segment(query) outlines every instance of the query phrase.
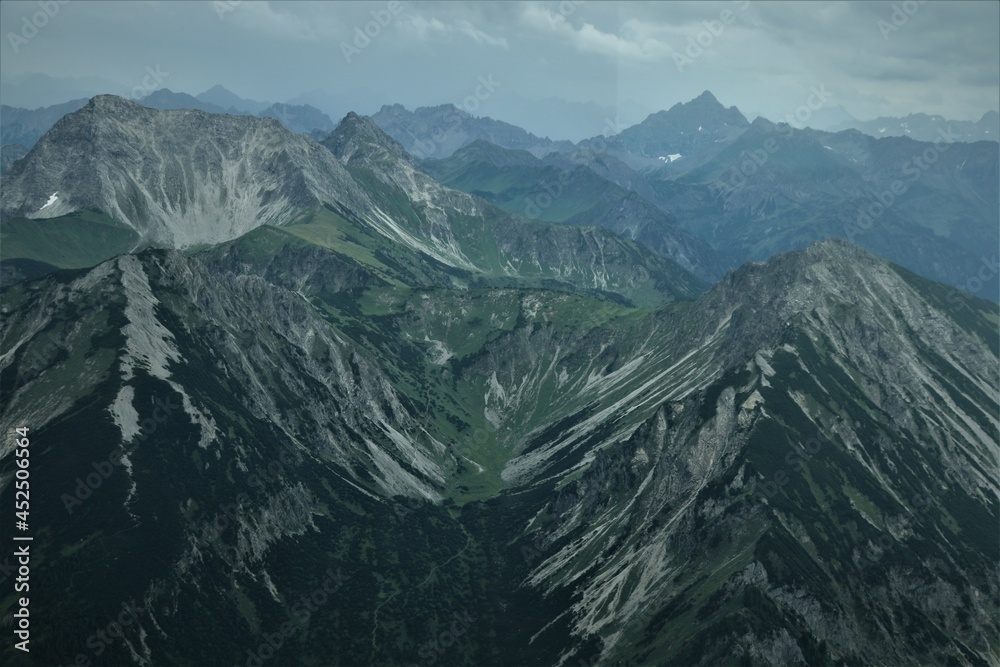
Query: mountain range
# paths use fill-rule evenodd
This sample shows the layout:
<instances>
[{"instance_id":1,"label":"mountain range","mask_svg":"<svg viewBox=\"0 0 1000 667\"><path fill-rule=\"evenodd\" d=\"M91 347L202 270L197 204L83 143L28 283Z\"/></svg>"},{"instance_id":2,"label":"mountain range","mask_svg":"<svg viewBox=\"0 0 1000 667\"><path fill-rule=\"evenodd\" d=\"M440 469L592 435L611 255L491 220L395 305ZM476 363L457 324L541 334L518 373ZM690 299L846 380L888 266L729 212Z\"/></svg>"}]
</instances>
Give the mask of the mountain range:
<instances>
[{"instance_id":1,"label":"mountain range","mask_svg":"<svg viewBox=\"0 0 1000 667\"><path fill-rule=\"evenodd\" d=\"M938 270L960 285L966 260L996 235L997 143L933 144L752 122L704 95L614 136L567 146L438 106L419 121L431 137L438 118L457 117L459 128L423 156L395 137L413 118L391 106L371 118L349 113L319 142L270 118L186 109L158 110L107 94L62 117L0 180L2 298L0 336L0 429L30 427L32 563L32 660L39 664L234 664L719 665L992 664L1000 661L1000 474L1000 319L996 303L932 279ZM14 506L14 439L0 444L0 504ZM885 190L895 199L849 242L843 226ZM901 191L899 163L933 150L935 160ZM0 597L0 624L10 631L16 600L6 587ZM6 642L3 664L29 664Z\"/></svg>"},{"instance_id":2,"label":"mountain range","mask_svg":"<svg viewBox=\"0 0 1000 667\"><path fill-rule=\"evenodd\" d=\"M756 261L829 237L844 238L919 273L994 300L1000 298L996 254L988 250L1000 246L999 144L995 142L919 142L906 138L872 138L853 130L834 133L795 128L758 118L749 125L735 108L726 109L708 93L689 103L676 106L614 136L583 142L574 151L551 152L539 159L522 151L476 142L443 159L425 161L424 168L448 185L479 195L512 212L538 219L573 224L597 224L621 233L678 262L710 283L739 262ZM676 158L664 162L653 158L659 152ZM689 249L675 251L681 237Z\"/></svg>"},{"instance_id":3,"label":"mountain range","mask_svg":"<svg viewBox=\"0 0 1000 667\"><path fill-rule=\"evenodd\" d=\"M372 119L409 152L421 157L444 155L421 166L445 184L485 198L510 213L538 220L576 226L599 226L633 239L709 283L743 261L757 261L829 236L844 238L925 275L997 301L996 258L982 250L1000 244L998 232L997 142L962 142L959 135L940 131L941 141L924 143L890 137L876 140L856 131L826 132L776 125L760 118L750 125L735 107L725 108L707 91L693 101L672 107L616 134L572 144L541 139L514 126L474 116L448 105L409 112L399 105L383 107ZM321 142L334 126L319 110L303 105L272 104L254 115L278 119L284 126ZM197 106L218 115L221 107L163 89L143 100L142 105L172 109ZM7 210L7 214L52 217L69 205L54 185L45 193L35 193L34 210ZM24 122L13 126L9 137L20 137L45 127L41 120L28 131ZM156 202L161 211L144 222L184 212ZM210 91L220 102L241 100L218 87ZM26 151L19 145L4 150L11 164ZM201 215L215 215L216 203L200 202ZM238 204L222 217L231 220L246 204ZM102 211L121 204L103 201L92 205ZM256 223L245 219L232 229L244 231ZM276 216L262 211L263 221ZM61 110L48 109L46 119Z\"/></svg>"},{"instance_id":4,"label":"mountain range","mask_svg":"<svg viewBox=\"0 0 1000 667\"><path fill-rule=\"evenodd\" d=\"M194 109L219 114L249 115L274 118L294 132L307 133L318 132L324 136L334 129L334 123L325 113L307 104L267 103L241 98L220 86L214 87L196 96L164 89L155 90L137 101L144 107L162 110ZM0 166L5 167L25 154L60 118L86 105L89 99L78 99L61 104L31 110L3 105L0 109L0 143L6 156Z\"/></svg>"},{"instance_id":5,"label":"mountain range","mask_svg":"<svg viewBox=\"0 0 1000 667\"><path fill-rule=\"evenodd\" d=\"M961 121L949 120L939 115L930 115L922 113L915 113L902 117L880 117L870 121L848 120L828 129L837 130L854 129L874 137L895 136L905 136L920 141L936 142L941 140L943 131L947 130L947 135L951 141L973 142L978 141L1000 141L1000 114L995 110L989 110L977 121Z\"/></svg>"},{"instance_id":6,"label":"mountain range","mask_svg":"<svg viewBox=\"0 0 1000 667\"><path fill-rule=\"evenodd\" d=\"M421 107L411 112L398 104L384 106L371 117L384 131L406 148L408 152L419 158L446 157L470 142L481 139L508 148L527 151L537 156L541 156L560 148L569 149L574 145L567 141L557 142L538 137L518 127L486 117L476 117L464 110L449 104L432 107Z\"/></svg>"}]
</instances>

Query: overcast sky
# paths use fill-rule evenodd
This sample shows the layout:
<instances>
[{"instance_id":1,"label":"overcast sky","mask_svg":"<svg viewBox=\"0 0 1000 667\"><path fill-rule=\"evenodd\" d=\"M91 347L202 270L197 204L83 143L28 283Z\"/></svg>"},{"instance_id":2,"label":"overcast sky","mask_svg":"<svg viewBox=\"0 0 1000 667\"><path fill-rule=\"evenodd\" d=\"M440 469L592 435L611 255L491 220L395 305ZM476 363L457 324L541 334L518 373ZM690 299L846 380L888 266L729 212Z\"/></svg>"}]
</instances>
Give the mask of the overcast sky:
<instances>
[{"instance_id":1,"label":"overcast sky","mask_svg":"<svg viewBox=\"0 0 1000 667\"><path fill-rule=\"evenodd\" d=\"M804 104L815 87L829 92L828 106L840 105L860 120L920 111L973 121L1000 103L1000 2L898 1L894 3L651 2L369 2L70 2L0 2L3 44L0 48L0 97L5 105L35 107L106 91L130 96L150 85L196 94L218 83L241 96L267 101L327 101L325 111L374 113L382 103L400 103L409 107L447 103L553 134L580 132L576 113L592 122L618 114L625 125L710 89L724 105L736 105L752 119L757 113L780 120Z\"/></svg>"}]
</instances>

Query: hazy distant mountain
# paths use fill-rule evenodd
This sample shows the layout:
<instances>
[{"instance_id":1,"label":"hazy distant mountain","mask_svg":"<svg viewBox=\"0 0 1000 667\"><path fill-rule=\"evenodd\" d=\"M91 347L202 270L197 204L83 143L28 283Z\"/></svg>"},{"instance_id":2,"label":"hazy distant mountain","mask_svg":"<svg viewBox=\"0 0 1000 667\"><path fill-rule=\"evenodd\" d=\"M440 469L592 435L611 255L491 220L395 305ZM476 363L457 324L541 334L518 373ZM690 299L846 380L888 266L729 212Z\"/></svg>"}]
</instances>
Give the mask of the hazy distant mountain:
<instances>
[{"instance_id":1,"label":"hazy distant mountain","mask_svg":"<svg viewBox=\"0 0 1000 667\"><path fill-rule=\"evenodd\" d=\"M855 129L874 137L893 136L905 136L919 141L934 142L969 142L985 140L1000 141L1000 113L992 110L987 112L977 121L961 121L949 120L939 115L930 115L922 113L913 113L901 118L897 117L880 117L870 121L854 121L842 123L830 129L835 131L840 130Z\"/></svg>"},{"instance_id":2,"label":"hazy distant mountain","mask_svg":"<svg viewBox=\"0 0 1000 667\"><path fill-rule=\"evenodd\" d=\"M674 261L706 282L717 280L730 266L707 242L682 229L671 216L634 192L607 179L604 173L574 154L553 153L540 160L524 150L506 149L478 139L445 159L423 161L422 166L442 183L482 197L509 212L540 220L575 226L599 226L633 240Z\"/></svg>"},{"instance_id":3,"label":"hazy distant mountain","mask_svg":"<svg viewBox=\"0 0 1000 667\"><path fill-rule=\"evenodd\" d=\"M77 77L54 77L38 73L33 73L26 76L0 80L0 99L5 104L16 107L33 109L64 104L67 100L88 99L95 95L110 92L127 96L133 92L119 83L100 77L93 76Z\"/></svg>"},{"instance_id":4,"label":"hazy distant mountain","mask_svg":"<svg viewBox=\"0 0 1000 667\"><path fill-rule=\"evenodd\" d=\"M4 105L0 106L0 144L20 144L29 148L63 116L84 106L89 101L85 99L77 99L57 105L30 110Z\"/></svg>"},{"instance_id":5,"label":"hazy distant mountain","mask_svg":"<svg viewBox=\"0 0 1000 667\"><path fill-rule=\"evenodd\" d=\"M648 301L651 280L656 295L664 291L674 299L699 292L704 285L670 256L656 255L637 244L597 227L581 228L542 224L510 215L480 199L442 185L422 170L401 144L384 132L371 118L349 113L323 143L345 166L392 208L393 219L377 223L383 234L413 246L438 261L459 268L503 276L520 275L522 279L540 275L549 280L572 279L575 284L620 294L631 300Z\"/></svg>"},{"instance_id":6,"label":"hazy distant mountain","mask_svg":"<svg viewBox=\"0 0 1000 667\"><path fill-rule=\"evenodd\" d=\"M735 254L738 260L762 260L779 252L831 236L845 238L925 276L967 289L972 284L979 295L996 300L1000 295L996 270L987 266L989 281L976 277L984 262L983 249L1000 246L998 175L998 146L997 142L953 143L945 150L904 138L873 139L853 130L834 134L811 130L798 130L758 118L743 135L696 169L676 177L665 171L650 174L647 181L657 194L652 200L675 216L682 227L708 241L717 250Z\"/></svg>"},{"instance_id":7,"label":"hazy distant mountain","mask_svg":"<svg viewBox=\"0 0 1000 667\"><path fill-rule=\"evenodd\" d=\"M534 286L575 285L592 292L614 294L619 301L648 304L695 294L705 286L677 264L602 229L580 229L516 219L481 200L444 187L416 168L412 159L370 119L349 114L321 146L304 135L290 132L275 120L189 110L157 111L115 96L97 96L82 109L61 119L22 160L15 162L3 175L0 209L6 233L2 250L4 260L30 260L58 267L75 267L148 245L182 248L229 241L264 225L288 225L307 215L327 220L333 210L356 221L372 244L384 237L437 264L454 267L454 279L467 282L531 280ZM399 271L401 260L383 258Z\"/></svg>"},{"instance_id":8,"label":"hazy distant mountain","mask_svg":"<svg viewBox=\"0 0 1000 667\"><path fill-rule=\"evenodd\" d=\"M598 137L581 143L575 152L551 153L541 163L530 156L473 144L441 162L429 162L427 167L447 184L483 196L506 209L546 220L604 225L663 252L647 234L654 228L639 223L641 205L627 205L603 177L663 210L679 228L708 242L715 250L737 262L762 259L831 236L846 238L917 272L992 299L1000 298L996 269L981 248L1000 246L997 144L993 143L956 143L946 152L904 138L876 140L857 132L826 133L813 130L799 130L758 118L751 128L736 108L725 109L709 92L694 100L657 114L611 138ZM933 151L933 164L916 162L927 150ZM613 200L621 203L604 210L595 202ZM685 264L684 255L670 255L701 275L696 265ZM672 151L664 161L649 158L655 153ZM631 170L623 162L648 169L644 175ZM879 201L891 195L892 205L885 208ZM865 214L875 204L875 217Z\"/></svg>"},{"instance_id":9,"label":"hazy distant mountain","mask_svg":"<svg viewBox=\"0 0 1000 667\"><path fill-rule=\"evenodd\" d=\"M637 125L625 129L616 136L616 144L632 153L646 157L657 157L674 152L692 151L704 145L721 141L727 141L741 134L750 124L735 106L727 108L721 105L711 92L706 91L688 103L677 103L668 110L654 113Z\"/></svg>"},{"instance_id":10,"label":"hazy distant mountain","mask_svg":"<svg viewBox=\"0 0 1000 667\"><path fill-rule=\"evenodd\" d=\"M199 101L221 108L241 113L245 113L254 115L258 114L272 104L268 102L262 102L240 97L220 85L216 85L208 90L195 96Z\"/></svg>"},{"instance_id":11,"label":"hazy distant mountain","mask_svg":"<svg viewBox=\"0 0 1000 667\"><path fill-rule=\"evenodd\" d=\"M822 106L815 110L811 110L808 118L803 124L793 115L786 118L771 118L776 122L786 122L796 127L804 126L820 130L835 130L851 126L859 121L840 105Z\"/></svg>"},{"instance_id":12,"label":"hazy distant mountain","mask_svg":"<svg viewBox=\"0 0 1000 667\"><path fill-rule=\"evenodd\" d=\"M580 147L609 152L635 168L646 168L674 164L686 170L703 161L739 136L750 124L735 106L725 109L710 92L706 91L690 102L676 104L668 110L656 112L638 124L627 128L611 138L597 137L579 143Z\"/></svg>"},{"instance_id":13,"label":"hazy distant mountain","mask_svg":"<svg viewBox=\"0 0 1000 667\"><path fill-rule=\"evenodd\" d=\"M621 129L617 123L618 111L612 106L605 106L590 102L574 102L556 97L549 97L539 100L530 100L508 91L504 95L490 98L488 111L490 116L520 127L535 135L555 140L567 140L575 142L598 135L616 132Z\"/></svg>"},{"instance_id":14,"label":"hazy distant mountain","mask_svg":"<svg viewBox=\"0 0 1000 667\"><path fill-rule=\"evenodd\" d=\"M174 110L187 109L198 110L218 114L227 113L228 109L206 102L186 93L174 92L163 87L136 101L143 106L154 109L163 110Z\"/></svg>"},{"instance_id":15,"label":"hazy distant mountain","mask_svg":"<svg viewBox=\"0 0 1000 667\"><path fill-rule=\"evenodd\" d=\"M332 93L323 89L315 89L304 92L286 100L287 104L302 105L308 105L318 109L333 119L342 118L349 112L364 114L369 114L375 111L386 102L386 95L363 88L338 88Z\"/></svg>"},{"instance_id":16,"label":"hazy distant mountain","mask_svg":"<svg viewBox=\"0 0 1000 667\"><path fill-rule=\"evenodd\" d=\"M21 144L2 144L0 147L0 170L6 169L8 165L12 164L16 160L21 158L28 152L29 148Z\"/></svg>"},{"instance_id":17,"label":"hazy distant mountain","mask_svg":"<svg viewBox=\"0 0 1000 667\"><path fill-rule=\"evenodd\" d=\"M328 133L334 129L335 125L327 115L314 107L307 105L296 105L275 103L255 115L259 117L267 117L276 119L293 132L304 133L310 133L316 131L323 133Z\"/></svg>"},{"instance_id":18,"label":"hazy distant mountain","mask_svg":"<svg viewBox=\"0 0 1000 667\"><path fill-rule=\"evenodd\" d=\"M774 124L760 117L750 126L735 107L725 108L708 92L695 100L656 114L611 138L597 137L580 143L575 151L552 153L539 160L525 152L507 151L480 142L466 146L447 159L427 161L428 170L449 185L479 195L512 212L548 221L605 226L676 260L701 277L711 276L719 264L704 260L706 255L664 240L684 231L709 244L720 255L734 262L755 261L829 237L845 238L924 275L995 300L1000 298L998 271L981 249L1000 245L997 143L956 143L944 151L903 138L873 139L855 131L834 134ZM933 163L917 163L926 150L932 152ZM674 150L664 161L648 156ZM652 221L665 214L668 225ZM625 164L646 168L641 174ZM892 206L880 204L889 195ZM653 204L661 213L649 214Z\"/></svg>"},{"instance_id":19,"label":"hazy distant mountain","mask_svg":"<svg viewBox=\"0 0 1000 667\"><path fill-rule=\"evenodd\" d=\"M987 130L996 140L996 136L1000 134L1000 112L994 110L990 110L985 113L976 124Z\"/></svg>"},{"instance_id":20,"label":"hazy distant mountain","mask_svg":"<svg viewBox=\"0 0 1000 667\"><path fill-rule=\"evenodd\" d=\"M570 150L574 147L570 141L558 142L538 137L519 127L487 117L476 117L449 104L432 107L420 107L411 112L399 104L384 106L371 117L382 129L405 147L408 152L419 158L440 158L449 156L462 147L478 139L506 148L526 150L539 157L555 150Z\"/></svg>"}]
</instances>

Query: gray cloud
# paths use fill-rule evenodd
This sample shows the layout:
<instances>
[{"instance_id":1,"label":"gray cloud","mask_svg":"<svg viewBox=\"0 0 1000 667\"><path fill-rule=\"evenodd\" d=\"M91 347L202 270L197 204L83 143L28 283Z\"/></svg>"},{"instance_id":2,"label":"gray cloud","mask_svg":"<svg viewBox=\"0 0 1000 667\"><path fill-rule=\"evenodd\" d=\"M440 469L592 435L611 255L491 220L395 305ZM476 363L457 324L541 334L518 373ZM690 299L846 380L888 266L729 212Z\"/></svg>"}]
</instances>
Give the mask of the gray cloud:
<instances>
[{"instance_id":1,"label":"gray cloud","mask_svg":"<svg viewBox=\"0 0 1000 667\"><path fill-rule=\"evenodd\" d=\"M335 116L349 109L371 114L382 103L400 102L408 106L461 102L475 87L478 77L492 74L502 85L476 114L529 118L531 101L548 100L539 110L538 127L559 128L559 116L584 107L616 110L627 123L641 121L641 113L666 108L711 89L723 103L779 117L803 103L812 85L824 85L835 94L829 103L840 104L860 119L922 111L960 119L977 118L989 107L1000 107L1000 3L992 2L621 2L399 2L195 2L70 2L23 43L23 25L40 11L39 2L0 2L0 83L6 105L38 106L59 95L58 87L86 93L131 91L150 66L169 72L162 85L194 94L218 83L245 97L282 102L314 90L313 98L331 100L325 110ZM43 102L44 80L23 84L32 73L59 79ZM110 82L109 86L95 86L94 77ZM576 103L559 106L552 97Z\"/></svg>"}]
</instances>

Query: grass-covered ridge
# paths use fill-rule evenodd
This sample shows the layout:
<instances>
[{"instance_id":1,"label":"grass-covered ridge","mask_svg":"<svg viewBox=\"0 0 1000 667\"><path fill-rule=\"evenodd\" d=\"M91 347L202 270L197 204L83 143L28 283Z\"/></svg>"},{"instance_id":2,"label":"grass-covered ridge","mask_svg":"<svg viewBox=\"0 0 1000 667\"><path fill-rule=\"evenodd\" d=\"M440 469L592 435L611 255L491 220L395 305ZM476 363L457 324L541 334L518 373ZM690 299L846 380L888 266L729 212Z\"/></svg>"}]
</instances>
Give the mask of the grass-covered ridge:
<instances>
[{"instance_id":1,"label":"grass-covered ridge","mask_svg":"<svg viewBox=\"0 0 1000 667\"><path fill-rule=\"evenodd\" d=\"M18 218L4 221L0 233L0 261L23 259L38 261L59 268L84 268L92 266L112 257L134 250L139 237L134 230L93 209L84 209L57 218L43 219Z\"/></svg>"}]
</instances>

